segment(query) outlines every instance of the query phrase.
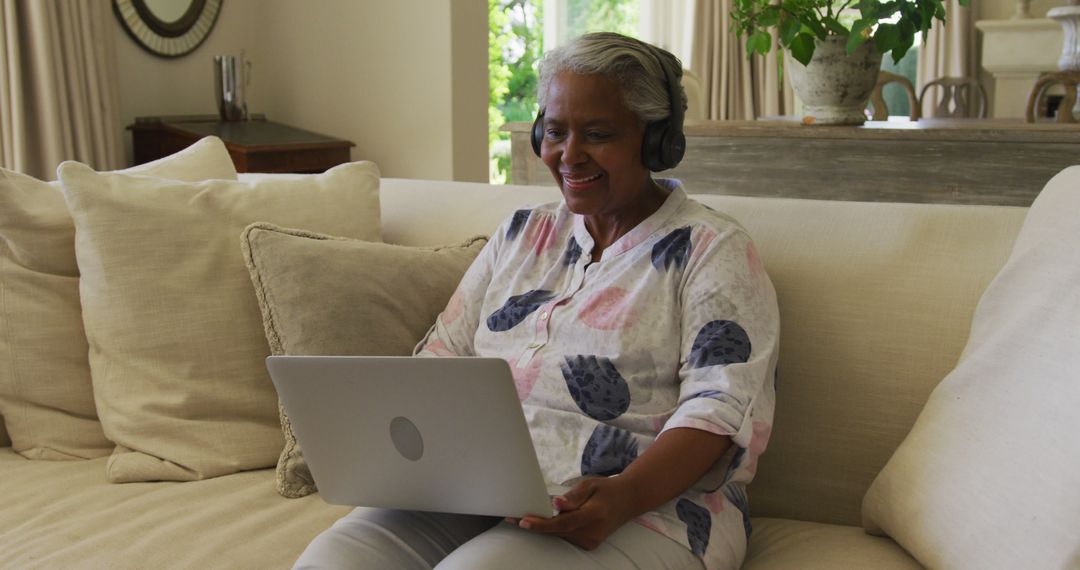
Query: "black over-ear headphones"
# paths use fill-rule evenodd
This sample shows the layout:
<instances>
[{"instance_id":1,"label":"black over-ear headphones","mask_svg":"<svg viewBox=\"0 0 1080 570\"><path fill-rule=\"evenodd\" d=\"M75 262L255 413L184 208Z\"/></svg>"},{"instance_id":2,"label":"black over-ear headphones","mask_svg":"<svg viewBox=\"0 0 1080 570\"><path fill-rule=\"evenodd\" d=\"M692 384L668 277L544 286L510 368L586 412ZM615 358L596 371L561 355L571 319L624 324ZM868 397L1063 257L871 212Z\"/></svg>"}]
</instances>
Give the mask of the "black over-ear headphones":
<instances>
[{"instance_id":1,"label":"black over-ear headphones","mask_svg":"<svg viewBox=\"0 0 1080 570\"><path fill-rule=\"evenodd\" d=\"M678 87L679 83L674 71L664 60L653 46L643 44L648 48L663 70L668 90L671 112L668 118L649 123L645 128L641 151L643 164L650 170L655 172L673 168L681 161L685 152L685 136L682 129L684 113ZM531 144L536 156L541 156L541 144L544 137L544 111L541 110L534 121L531 132Z\"/></svg>"}]
</instances>

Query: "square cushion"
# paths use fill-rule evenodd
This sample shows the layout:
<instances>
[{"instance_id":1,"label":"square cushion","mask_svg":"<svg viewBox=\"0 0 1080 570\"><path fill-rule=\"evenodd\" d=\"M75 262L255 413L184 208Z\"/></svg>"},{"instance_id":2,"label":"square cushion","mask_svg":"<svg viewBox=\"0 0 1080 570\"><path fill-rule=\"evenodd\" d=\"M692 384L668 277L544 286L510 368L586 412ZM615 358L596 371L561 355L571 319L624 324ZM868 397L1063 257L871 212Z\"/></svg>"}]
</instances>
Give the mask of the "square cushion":
<instances>
[{"instance_id":1,"label":"square cushion","mask_svg":"<svg viewBox=\"0 0 1080 570\"><path fill-rule=\"evenodd\" d=\"M64 163L59 170L63 192L76 226L75 250L81 277L80 289L95 399L106 437L117 444L106 470L109 481L192 480L274 465L283 443L278 421L276 396L263 362L269 353L257 304L238 243L243 229L257 220L308 227L353 237L376 240L380 237L377 167L369 162L344 164L318 175L264 179L250 183L217 180L194 184L125 174L99 174L78 163Z\"/></svg>"},{"instance_id":2,"label":"square cushion","mask_svg":"<svg viewBox=\"0 0 1080 570\"><path fill-rule=\"evenodd\" d=\"M16 451L31 459L80 459L107 455L114 446L105 438L95 410L78 291L79 277L74 248L75 228L57 181L50 183L0 168L0 411ZM208 137L171 156L122 171L178 180L236 179L237 174L223 142L215 137Z\"/></svg>"},{"instance_id":3,"label":"square cushion","mask_svg":"<svg viewBox=\"0 0 1080 570\"><path fill-rule=\"evenodd\" d=\"M922 566L893 541L887 538L870 536L859 526L826 524L799 520L755 517L752 521L753 532L747 550L746 558L741 570L833 570L856 569L891 570L921 570Z\"/></svg>"},{"instance_id":4,"label":"square cushion","mask_svg":"<svg viewBox=\"0 0 1080 570\"><path fill-rule=\"evenodd\" d=\"M409 247L332 237L307 231L284 229L268 224L253 224L243 233L243 250L262 313L266 336L274 355L409 355L444 308L469 265L486 243L486 238L473 238L458 246L436 247ZM286 444L278 462L277 488L283 496L298 497L314 492L315 486L292 432L288 418L282 408L280 418Z\"/></svg>"},{"instance_id":5,"label":"square cushion","mask_svg":"<svg viewBox=\"0 0 1080 570\"><path fill-rule=\"evenodd\" d=\"M888 534L928 568L1080 568L1080 440L1071 429L1080 408L1080 215L1080 167L1071 167L1052 179L1033 203L1006 264L984 292L975 312L968 342L957 365L934 390L910 433L872 484L863 501L864 525L870 532Z\"/></svg>"}]
</instances>

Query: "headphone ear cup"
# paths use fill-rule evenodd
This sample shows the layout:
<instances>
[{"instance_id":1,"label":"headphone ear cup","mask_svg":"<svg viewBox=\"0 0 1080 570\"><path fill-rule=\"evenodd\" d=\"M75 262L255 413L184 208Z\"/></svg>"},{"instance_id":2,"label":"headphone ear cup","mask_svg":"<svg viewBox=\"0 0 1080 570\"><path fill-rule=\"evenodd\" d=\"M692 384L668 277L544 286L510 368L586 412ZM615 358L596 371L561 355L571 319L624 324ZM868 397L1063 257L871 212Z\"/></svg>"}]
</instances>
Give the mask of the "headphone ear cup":
<instances>
[{"instance_id":1,"label":"headphone ear cup","mask_svg":"<svg viewBox=\"0 0 1080 570\"><path fill-rule=\"evenodd\" d=\"M665 132L665 139L663 144L664 154L664 162L665 168L673 168L680 163L685 153L686 141L684 133L679 130L669 130Z\"/></svg>"},{"instance_id":2,"label":"headphone ear cup","mask_svg":"<svg viewBox=\"0 0 1080 570\"><path fill-rule=\"evenodd\" d=\"M651 123L647 126L643 137L642 152L642 160L644 165L653 172L657 172L675 167L681 160L685 152L685 137L682 132L671 128L670 121L666 119Z\"/></svg>"},{"instance_id":3,"label":"headphone ear cup","mask_svg":"<svg viewBox=\"0 0 1080 570\"><path fill-rule=\"evenodd\" d=\"M651 171L656 172L666 169L663 154L663 146L665 135L667 131L667 120L662 120L649 123L646 127L642 141L642 147L641 152L643 165Z\"/></svg>"},{"instance_id":4,"label":"headphone ear cup","mask_svg":"<svg viewBox=\"0 0 1080 570\"><path fill-rule=\"evenodd\" d=\"M539 112L532 126L530 139L532 148L537 157L541 156L541 145L544 135L544 131L543 122L544 114L543 112Z\"/></svg>"}]
</instances>

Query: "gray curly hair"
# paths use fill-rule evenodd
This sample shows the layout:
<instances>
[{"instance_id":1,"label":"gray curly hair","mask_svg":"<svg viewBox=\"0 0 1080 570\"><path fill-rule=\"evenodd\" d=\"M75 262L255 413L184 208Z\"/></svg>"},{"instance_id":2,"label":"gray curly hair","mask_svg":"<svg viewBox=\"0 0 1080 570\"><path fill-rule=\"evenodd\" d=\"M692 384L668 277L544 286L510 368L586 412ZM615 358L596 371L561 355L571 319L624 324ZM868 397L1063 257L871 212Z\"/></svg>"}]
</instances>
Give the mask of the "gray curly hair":
<instances>
[{"instance_id":1,"label":"gray curly hair","mask_svg":"<svg viewBox=\"0 0 1080 570\"><path fill-rule=\"evenodd\" d=\"M671 114L667 76L660 64L660 57L672 71L678 83L676 90L680 97L683 110L687 109L687 97L681 84L682 64L673 54L636 39L612 32L598 32L579 36L566 45L557 48L547 53L540 62L537 97L540 110L546 109L548 89L553 78L563 71L586 75L593 74L608 76L619 85L624 104L640 118L644 124L668 118Z\"/></svg>"}]
</instances>

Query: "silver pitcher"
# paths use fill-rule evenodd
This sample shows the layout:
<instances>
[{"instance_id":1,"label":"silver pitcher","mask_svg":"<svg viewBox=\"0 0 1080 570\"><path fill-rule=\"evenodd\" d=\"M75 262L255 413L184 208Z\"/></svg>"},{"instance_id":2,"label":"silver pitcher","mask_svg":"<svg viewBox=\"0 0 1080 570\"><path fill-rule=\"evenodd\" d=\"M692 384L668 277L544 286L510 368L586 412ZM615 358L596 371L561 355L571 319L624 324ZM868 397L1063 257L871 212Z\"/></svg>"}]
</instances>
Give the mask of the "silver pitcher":
<instances>
[{"instance_id":1,"label":"silver pitcher","mask_svg":"<svg viewBox=\"0 0 1080 570\"><path fill-rule=\"evenodd\" d=\"M220 117L224 121L234 121L245 120L248 116L246 101L246 88L248 84L250 73L250 62L246 62L243 52L239 56L233 55L224 55L214 56L214 79L215 97Z\"/></svg>"}]
</instances>

